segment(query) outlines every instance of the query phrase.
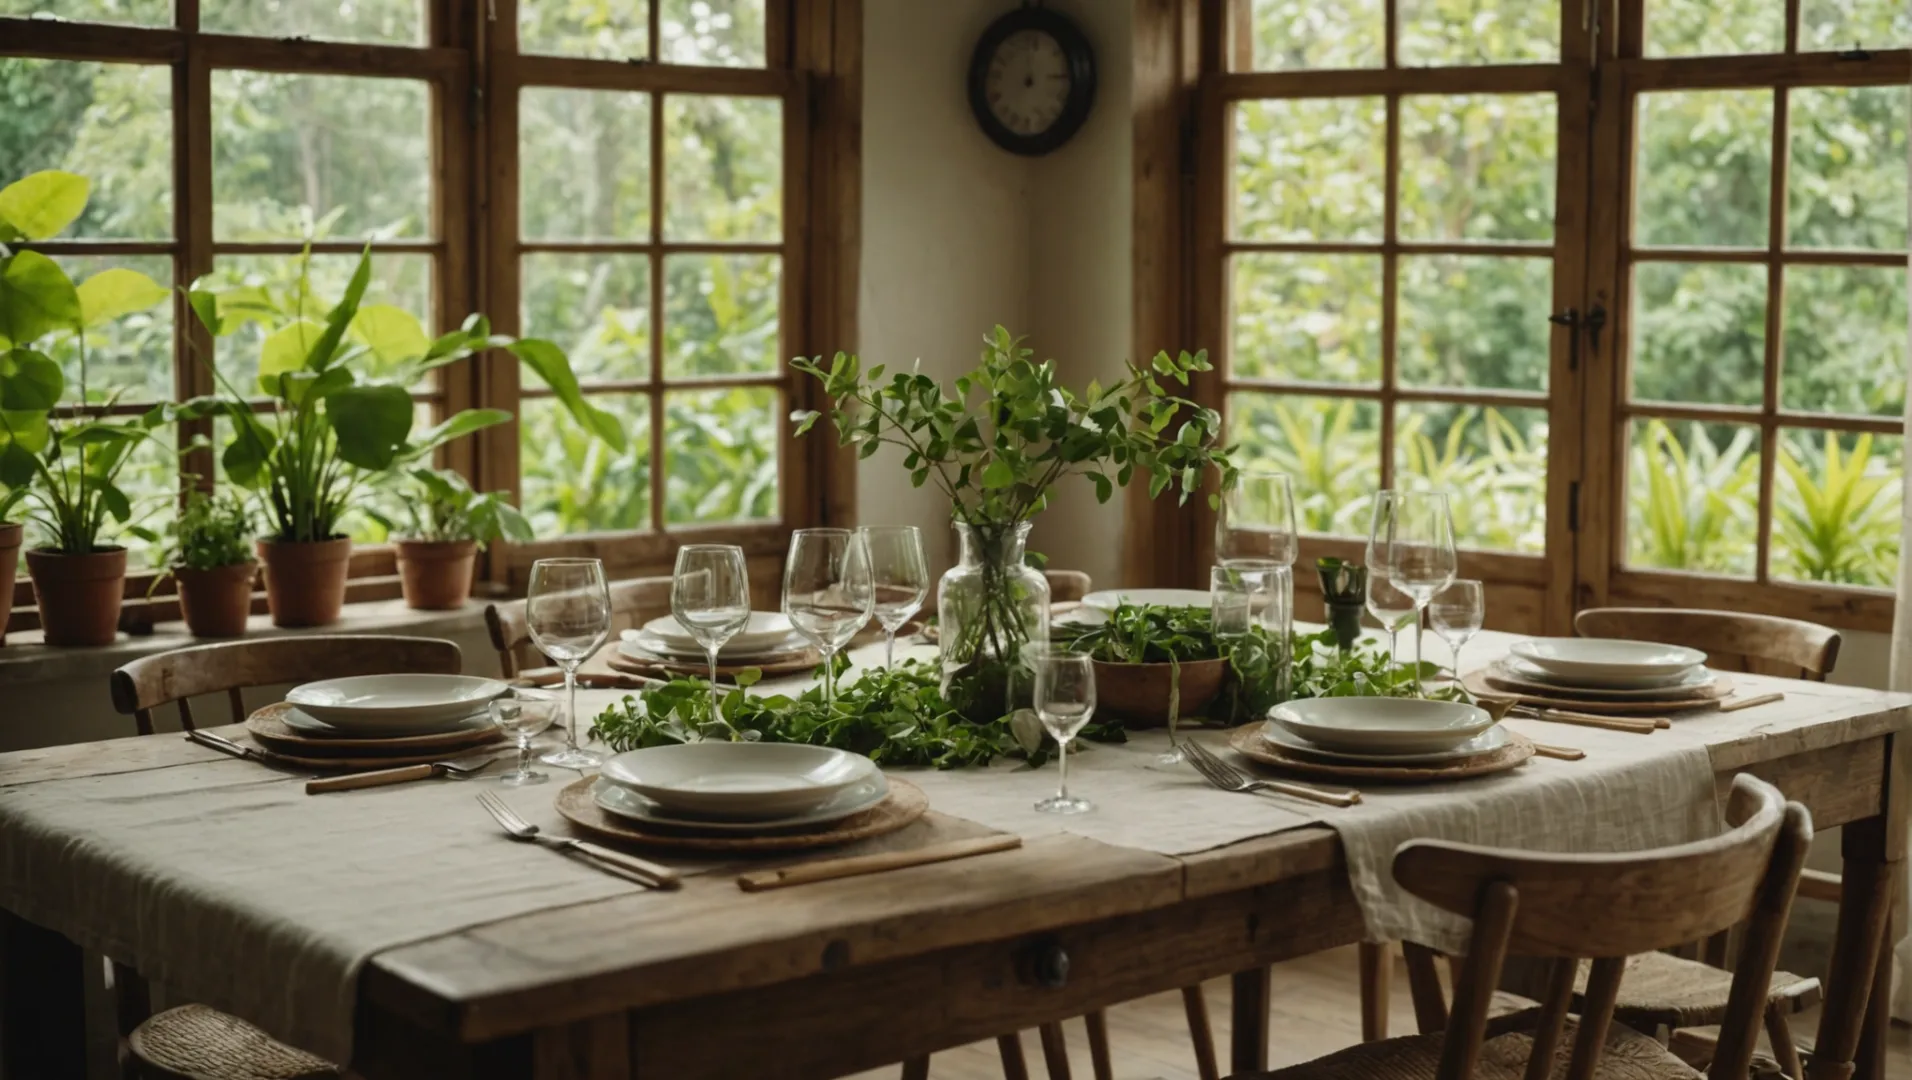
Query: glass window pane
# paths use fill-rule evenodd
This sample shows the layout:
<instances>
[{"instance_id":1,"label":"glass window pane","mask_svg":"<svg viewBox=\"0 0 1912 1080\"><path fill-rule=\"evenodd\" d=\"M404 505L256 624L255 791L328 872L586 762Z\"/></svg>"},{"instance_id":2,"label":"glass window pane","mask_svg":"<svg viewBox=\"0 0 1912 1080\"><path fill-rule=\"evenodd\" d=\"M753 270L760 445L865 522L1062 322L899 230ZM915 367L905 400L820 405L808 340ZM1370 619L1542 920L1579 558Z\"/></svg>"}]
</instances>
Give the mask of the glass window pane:
<instances>
[{"instance_id":1,"label":"glass window pane","mask_svg":"<svg viewBox=\"0 0 1912 1080\"><path fill-rule=\"evenodd\" d=\"M269 324L251 319L215 343L218 371L247 394L260 394L256 383L260 350L267 335L300 316L321 322L342 295L360 258L349 254L316 254L311 256L307 282L301 284L299 257L283 255L224 255L216 259L212 281L216 289L245 285L257 289L246 298L271 315ZM385 304L400 307L417 317L428 335L434 331L431 256L419 254L374 253L372 278L361 305ZM359 361L362 371L384 374L376 357L368 356Z\"/></svg>"},{"instance_id":2,"label":"glass window pane","mask_svg":"<svg viewBox=\"0 0 1912 1080\"><path fill-rule=\"evenodd\" d=\"M326 40L412 45L424 42L424 4L419 0L208 0L201 0L201 28L210 32L265 36L274 38L305 37Z\"/></svg>"},{"instance_id":3,"label":"glass window pane","mask_svg":"<svg viewBox=\"0 0 1912 1080\"><path fill-rule=\"evenodd\" d=\"M125 403L171 400L174 396L173 359L174 305L169 298L144 311L133 313L86 332L86 397L101 402L116 392ZM164 288L172 286L173 258L163 255L119 255L115 256L62 256L56 260L77 285L105 269L122 268L145 274ZM67 380L66 400L78 400L81 375L78 343L70 334L54 338L47 354L62 364Z\"/></svg>"},{"instance_id":4,"label":"glass window pane","mask_svg":"<svg viewBox=\"0 0 1912 1080\"><path fill-rule=\"evenodd\" d=\"M665 103L666 235L670 240L777 241L781 236L783 146L781 101L774 98L669 95Z\"/></svg>"},{"instance_id":5,"label":"glass window pane","mask_svg":"<svg viewBox=\"0 0 1912 1080\"><path fill-rule=\"evenodd\" d=\"M176 516L179 487L179 461L174 430L163 429L129 453L117 477L117 484L128 497L134 513L129 523L162 534ZM136 552L148 551L153 545L131 533L115 532L120 527L109 519L104 535ZM136 555L128 568L136 572L148 565L145 559Z\"/></svg>"},{"instance_id":6,"label":"glass window pane","mask_svg":"<svg viewBox=\"0 0 1912 1080\"><path fill-rule=\"evenodd\" d=\"M1772 526L1771 576L1778 579L1890 588L1897 579L1901 532L1903 439L1897 436L1794 429L1781 429Z\"/></svg>"},{"instance_id":7,"label":"glass window pane","mask_svg":"<svg viewBox=\"0 0 1912 1080\"><path fill-rule=\"evenodd\" d=\"M650 378L650 259L648 255L535 253L525 256L523 264L523 323L525 335L553 340L567 351L573 369L581 380L605 379L624 380Z\"/></svg>"},{"instance_id":8,"label":"glass window pane","mask_svg":"<svg viewBox=\"0 0 1912 1080\"><path fill-rule=\"evenodd\" d=\"M1872 50L1903 48L1912 43L1912 9L1902 0L1803 0L1801 7L1800 48L1807 51L1842 51L1857 48Z\"/></svg>"},{"instance_id":9,"label":"glass window pane","mask_svg":"<svg viewBox=\"0 0 1912 1080\"><path fill-rule=\"evenodd\" d=\"M1384 0L1349 0L1328 5L1311 0L1251 0L1252 69L1261 70L1376 68L1383 66L1385 17Z\"/></svg>"},{"instance_id":10,"label":"glass window pane","mask_svg":"<svg viewBox=\"0 0 1912 1080\"><path fill-rule=\"evenodd\" d=\"M0 16L19 17L51 17L78 22L92 22L124 25L169 26L173 24L173 0L0 0Z\"/></svg>"},{"instance_id":11,"label":"glass window pane","mask_svg":"<svg viewBox=\"0 0 1912 1080\"><path fill-rule=\"evenodd\" d=\"M1545 62L1559 59L1560 0L1414 0L1399 0L1399 61L1404 66L1429 66Z\"/></svg>"},{"instance_id":12,"label":"glass window pane","mask_svg":"<svg viewBox=\"0 0 1912 1080\"><path fill-rule=\"evenodd\" d=\"M1382 261L1379 256L1246 253L1232 257L1232 338L1229 362L1232 376L1294 380L1308 382L1378 384L1381 376L1381 311Z\"/></svg>"},{"instance_id":13,"label":"glass window pane","mask_svg":"<svg viewBox=\"0 0 1912 1080\"><path fill-rule=\"evenodd\" d=\"M212 74L214 237L221 240L295 240L307 238L422 237L431 232L433 158L428 85L415 80L283 74L219 69Z\"/></svg>"},{"instance_id":14,"label":"glass window pane","mask_svg":"<svg viewBox=\"0 0 1912 1080\"><path fill-rule=\"evenodd\" d=\"M1400 382L1409 385L1531 390L1547 389L1551 334L1547 319L1552 309L1552 261L1547 259L1468 256L1405 256L1401 258L1399 337Z\"/></svg>"},{"instance_id":15,"label":"glass window pane","mask_svg":"<svg viewBox=\"0 0 1912 1080\"><path fill-rule=\"evenodd\" d=\"M162 66L103 64L0 57L0 186L36 171L58 169L84 176L92 183L87 209L62 235L68 238L159 239L173 236L173 179L170 69Z\"/></svg>"},{"instance_id":16,"label":"glass window pane","mask_svg":"<svg viewBox=\"0 0 1912 1080\"><path fill-rule=\"evenodd\" d=\"M762 67L765 63L765 0L660 0L661 63L751 67Z\"/></svg>"},{"instance_id":17,"label":"glass window pane","mask_svg":"<svg viewBox=\"0 0 1912 1080\"><path fill-rule=\"evenodd\" d=\"M520 97L520 175L521 233L527 239L601 239L637 241L650 240L650 95L621 92L540 88L525 88Z\"/></svg>"},{"instance_id":18,"label":"glass window pane","mask_svg":"<svg viewBox=\"0 0 1912 1080\"><path fill-rule=\"evenodd\" d=\"M719 390L671 392L665 397L666 525L675 525L773 519L778 516L778 391L754 387Z\"/></svg>"},{"instance_id":19,"label":"glass window pane","mask_svg":"<svg viewBox=\"0 0 1912 1080\"><path fill-rule=\"evenodd\" d=\"M1408 96L1402 100L1401 129L1400 235L1411 240L1549 241L1554 233L1556 161L1556 107L1553 95L1478 95L1474 96Z\"/></svg>"},{"instance_id":20,"label":"glass window pane","mask_svg":"<svg viewBox=\"0 0 1912 1080\"><path fill-rule=\"evenodd\" d=\"M695 255L672 255L665 260L665 374L667 378L750 373L774 373L780 369L781 352L779 338L780 258L773 255Z\"/></svg>"},{"instance_id":21,"label":"glass window pane","mask_svg":"<svg viewBox=\"0 0 1912 1080\"><path fill-rule=\"evenodd\" d=\"M1907 270L1903 267L1844 267L1790 266L1785 271L1782 402L1785 408L1855 414L1900 416L1904 407L1908 339Z\"/></svg>"},{"instance_id":22,"label":"glass window pane","mask_svg":"<svg viewBox=\"0 0 1912 1080\"><path fill-rule=\"evenodd\" d=\"M1395 449L1398 486L1411 490L1447 491L1458 544L1469 548L1531 552L1544 551L1548 422L1546 410L1535 408L1498 408L1453 404L1405 403L1398 406Z\"/></svg>"},{"instance_id":23,"label":"glass window pane","mask_svg":"<svg viewBox=\"0 0 1912 1080\"><path fill-rule=\"evenodd\" d=\"M1695 263L1642 263L1635 268L1632 309L1632 395L1634 399L1758 406L1763 398L1768 270L1762 265Z\"/></svg>"},{"instance_id":24,"label":"glass window pane","mask_svg":"<svg viewBox=\"0 0 1912 1080\"><path fill-rule=\"evenodd\" d=\"M1647 0L1645 53L1649 56L1716 56L1784 51L1785 35L1785 0L1740 0L1734 3L1722 3L1718 0ZM1854 0L1828 0L1833 3L1848 4Z\"/></svg>"},{"instance_id":25,"label":"glass window pane","mask_svg":"<svg viewBox=\"0 0 1912 1080\"><path fill-rule=\"evenodd\" d=\"M1380 485L1380 416L1378 402L1360 399L1236 392L1228 400L1228 439L1241 447L1236 464L1245 469L1287 473L1293 479L1300 528L1309 533L1365 537L1370 523L1372 494Z\"/></svg>"},{"instance_id":26,"label":"glass window pane","mask_svg":"<svg viewBox=\"0 0 1912 1080\"><path fill-rule=\"evenodd\" d=\"M651 525L649 399L644 394L593 394L590 402L618 418L628 439L625 451L614 453L588 433L554 398L526 398L520 405L522 510L540 537L606 530L646 530Z\"/></svg>"},{"instance_id":27,"label":"glass window pane","mask_svg":"<svg viewBox=\"0 0 1912 1080\"><path fill-rule=\"evenodd\" d=\"M1632 566L1752 576L1755 564L1760 452L1758 430L1749 426L1654 420L1632 422L1627 478L1627 563Z\"/></svg>"},{"instance_id":28,"label":"glass window pane","mask_svg":"<svg viewBox=\"0 0 1912 1080\"><path fill-rule=\"evenodd\" d=\"M1773 96L1769 90L1656 93L1641 96L1639 108L1635 225L1635 241L1638 245L1764 247L1768 240Z\"/></svg>"},{"instance_id":29,"label":"glass window pane","mask_svg":"<svg viewBox=\"0 0 1912 1080\"><path fill-rule=\"evenodd\" d=\"M1248 101L1236 105L1236 155L1232 236L1249 241L1378 240L1383 232L1386 124L1383 98L1366 97Z\"/></svg>"},{"instance_id":30,"label":"glass window pane","mask_svg":"<svg viewBox=\"0 0 1912 1080\"><path fill-rule=\"evenodd\" d=\"M519 0L519 43L521 52L617 59L641 59L649 57L648 32L648 4L629 0Z\"/></svg>"},{"instance_id":31,"label":"glass window pane","mask_svg":"<svg viewBox=\"0 0 1912 1080\"><path fill-rule=\"evenodd\" d=\"M1797 89L1791 92L1790 153L1788 187L1788 243L1800 247L1873 249L1901 251L1907 248L1907 130L1912 124L1912 92L1902 85L1893 87Z\"/></svg>"}]
</instances>

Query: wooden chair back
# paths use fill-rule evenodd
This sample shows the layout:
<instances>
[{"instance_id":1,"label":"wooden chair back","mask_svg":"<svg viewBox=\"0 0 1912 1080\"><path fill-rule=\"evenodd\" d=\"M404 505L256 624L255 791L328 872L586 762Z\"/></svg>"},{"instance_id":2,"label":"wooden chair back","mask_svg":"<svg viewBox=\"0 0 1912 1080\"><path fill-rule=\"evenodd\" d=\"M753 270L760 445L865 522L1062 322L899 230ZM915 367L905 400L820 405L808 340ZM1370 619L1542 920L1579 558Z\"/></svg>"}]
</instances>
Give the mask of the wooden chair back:
<instances>
[{"instance_id":1,"label":"wooden chair back","mask_svg":"<svg viewBox=\"0 0 1912 1080\"><path fill-rule=\"evenodd\" d=\"M651 620L671 613L671 576L655 576L612 582L607 587L611 606L613 638L621 630L640 627ZM508 679L517 677L523 669L523 660L532 650L526 601L520 600L507 603L488 605L485 616L493 648L497 650L503 676Z\"/></svg>"},{"instance_id":2,"label":"wooden chair back","mask_svg":"<svg viewBox=\"0 0 1912 1080\"><path fill-rule=\"evenodd\" d=\"M1842 637L1836 630L1812 622L1757 614L1691 609L1627 608L1598 608L1582 611L1575 617L1575 629L1581 636L1643 640L1682 645L1707 652L1710 665L1718 669L1823 681L1836 665Z\"/></svg>"},{"instance_id":3,"label":"wooden chair back","mask_svg":"<svg viewBox=\"0 0 1912 1080\"><path fill-rule=\"evenodd\" d=\"M1463 1080L1471 1075L1486 1035L1489 1006L1507 954L1553 961L1525 1077L1542 1080L1552 1075L1579 964L1593 960L1568 1077L1593 1077L1612 1017L1627 956L1674 946L1745 922L1745 935L1710 1076L1717 1080L1744 1080L1750 1066L1784 929L1812 835L1809 813L1764 782L1743 774L1735 779L1726 814L1731 830L1713 839L1656 850L1616 854L1552 855L1429 841L1408 842L1395 855L1393 874L1405 889L1448 911L1474 919L1469 954L1457 969L1438 1080Z\"/></svg>"},{"instance_id":4,"label":"wooden chair back","mask_svg":"<svg viewBox=\"0 0 1912 1080\"><path fill-rule=\"evenodd\" d=\"M152 709L176 701L182 729L194 730L195 722L189 698L224 692L229 698L233 723L243 722L248 715L241 691L247 688L361 675L404 673L458 674L463 670L460 647L448 640L390 635L340 635L265 638L186 647L133 660L112 672L111 695L117 711L134 716L140 735L153 734Z\"/></svg>"},{"instance_id":5,"label":"wooden chair back","mask_svg":"<svg viewBox=\"0 0 1912 1080\"><path fill-rule=\"evenodd\" d=\"M1093 587L1090 575L1085 572L1076 570L1046 570L1044 573L1050 590L1052 603L1071 602L1081 601Z\"/></svg>"}]
</instances>

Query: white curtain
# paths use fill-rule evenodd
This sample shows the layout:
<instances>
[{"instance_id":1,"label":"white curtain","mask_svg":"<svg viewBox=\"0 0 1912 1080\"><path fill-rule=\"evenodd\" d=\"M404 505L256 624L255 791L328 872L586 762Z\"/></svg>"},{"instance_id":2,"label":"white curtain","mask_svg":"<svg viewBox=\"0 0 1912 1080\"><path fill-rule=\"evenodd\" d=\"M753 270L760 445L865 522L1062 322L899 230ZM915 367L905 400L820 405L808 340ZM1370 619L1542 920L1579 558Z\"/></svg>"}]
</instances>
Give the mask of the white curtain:
<instances>
[{"instance_id":1,"label":"white curtain","mask_svg":"<svg viewBox=\"0 0 1912 1080\"><path fill-rule=\"evenodd\" d=\"M1912 690L1912 547L1912 497L1912 490L1902 490L1902 527L1901 552L1890 662L1890 687L1898 691ZM1900 1020L1912 1023L1912 933L1897 944L1893 1015ZM1898 896L1902 911L1912 896L1912 860L1908 860L1907 879ZM1912 434L1912 394L1907 394L1907 434ZM1912 387L1912 348L1908 348L1908 385ZM1908 272L1908 297L1912 300L1912 272ZM1908 191L1909 214L1912 214L1912 191ZM1907 330L1912 336L1912 325Z\"/></svg>"}]
</instances>

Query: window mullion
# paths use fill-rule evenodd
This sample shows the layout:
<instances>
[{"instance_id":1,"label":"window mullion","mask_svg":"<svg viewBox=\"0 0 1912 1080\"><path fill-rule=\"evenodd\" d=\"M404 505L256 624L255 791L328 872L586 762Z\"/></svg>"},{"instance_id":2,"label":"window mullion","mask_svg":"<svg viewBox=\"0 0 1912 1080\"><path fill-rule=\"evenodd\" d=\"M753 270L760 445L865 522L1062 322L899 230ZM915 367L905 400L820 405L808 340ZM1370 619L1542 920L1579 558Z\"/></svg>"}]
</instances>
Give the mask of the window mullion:
<instances>
[{"instance_id":1,"label":"window mullion","mask_svg":"<svg viewBox=\"0 0 1912 1080\"><path fill-rule=\"evenodd\" d=\"M665 310L665 260L660 247L664 234L664 192L666 161L666 94L659 92L651 94L650 173L649 212L652 244L650 284L651 323L650 344L649 439L651 523L654 531L662 533L666 525L665 440L666 406L664 362ZM650 12L650 43L653 57L657 54L658 15L657 4L653 1Z\"/></svg>"}]
</instances>

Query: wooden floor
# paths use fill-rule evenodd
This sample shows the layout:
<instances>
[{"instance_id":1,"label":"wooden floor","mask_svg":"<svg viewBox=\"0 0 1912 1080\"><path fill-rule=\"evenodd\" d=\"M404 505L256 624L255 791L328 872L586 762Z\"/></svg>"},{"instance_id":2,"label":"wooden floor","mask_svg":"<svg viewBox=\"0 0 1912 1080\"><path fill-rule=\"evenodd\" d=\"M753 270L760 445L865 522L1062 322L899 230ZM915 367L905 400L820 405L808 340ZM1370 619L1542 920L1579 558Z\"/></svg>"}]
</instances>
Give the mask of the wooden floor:
<instances>
[{"instance_id":1,"label":"wooden floor","mask_svg":"<svg viewBox=\"0 0 1912 1080\"><path fill-rule=\"evenodd\" d=\"M1358 995L1354 949L1346 948L1296 960L1276 967L1272 1008L1270 1065L1280 1067L1316 1058L1359 1041ZM1167 992L1110 1009L1108 1025L1116 1080L1197 1080L1180 994ZM1002 1080L1002 1070L994 1041L965 1046L936 1055L931 1061L931 1080ZM1206 985L1207 1001L1225 1072L1230 986L1225 978ZM1412 1034L1415 1028L1404 973L1397 953L1389 1034ZM1912 1077L1912 1030L1895 1025L1890 1038L1889 1077ZM1067 1023L1074 1078L1090 1077L1086 1036L1081 1021ZM1044 1077L1040 1046L1034 1031L1025 1031L1022 1038L1032 1077ZM858 1074L856 1080L895 1080L900 1071L895 1067ZM1795 1018L1795 1030L1808 1034L1816 1022L1816 1012Z\"/></svg>"}]
</instances>

